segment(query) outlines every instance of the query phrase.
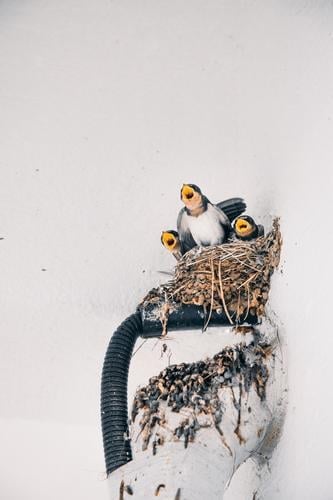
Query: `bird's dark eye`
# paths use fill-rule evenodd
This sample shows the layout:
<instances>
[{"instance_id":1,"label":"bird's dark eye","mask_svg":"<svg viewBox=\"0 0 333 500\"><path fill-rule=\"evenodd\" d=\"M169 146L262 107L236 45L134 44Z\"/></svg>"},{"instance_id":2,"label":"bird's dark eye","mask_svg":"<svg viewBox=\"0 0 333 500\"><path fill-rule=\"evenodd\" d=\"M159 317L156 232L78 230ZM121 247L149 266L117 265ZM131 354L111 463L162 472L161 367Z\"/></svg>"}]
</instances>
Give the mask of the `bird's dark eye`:
<instances>
[{"instance_id":1,"label":"bird's dark eye","mask_svg":"<svg viewBox=\"0 0 333 500\"><path fill-rule=\"evenodd\" d=\"M186 198L189 199L191 199L193 197L193 193L188 193L187 195L186 193Z\"/></svg>"},{"instance_id":2,"label":"bird's dark eye","mask_svg":"<svg viewBox=\"0 0 333 500\"><path fill-rule=\"evenodd\" d=\"M168 245L171 246L173 245L174 241L173 239L168 239L167 242Z\"/></svg>"}]
</instances>

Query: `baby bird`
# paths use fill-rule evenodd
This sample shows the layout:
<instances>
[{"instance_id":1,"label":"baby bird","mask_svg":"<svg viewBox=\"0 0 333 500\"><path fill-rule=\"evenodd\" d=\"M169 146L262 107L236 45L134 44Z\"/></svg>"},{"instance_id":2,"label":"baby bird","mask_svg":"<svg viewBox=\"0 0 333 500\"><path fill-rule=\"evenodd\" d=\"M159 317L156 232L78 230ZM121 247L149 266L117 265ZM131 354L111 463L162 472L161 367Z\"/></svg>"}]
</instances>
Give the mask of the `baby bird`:
<instances>
[{"instance_id":1,"label":"baby bird","mask_svg":"<svg viewBox=\"0 0 333 500\"><path fill-rule=\"evenodd\" d=\"M182 246L185 252L197 245L202 246L219 245L226 241L230 231L231 227L230 221L226 214L217 206L211 203L201 191L199 187L193 184L183 184L181 191L181 199L185 206L179 213L177 223L177 228Z\"/></svg>"},{"instance_id":2,"label":"baby bird","mask_svg":"<svg viewBox=\"0 0 333 500\"><path fill-rule=\"evenodd\" d=\"M244 241L248 241L264 235L264 227L261 225L257 225L252 217L246 215L242 215L241 217L236 218L233 226L234 232L234 236L238 239Z\"/></svg>"},{"instance_id":3,"label":"baby bird","mask_svg":"<svg viewBox=\"0 0 333 500\"><path fill-rule=\"evenodd\" d=\"M179 260L183 254L182 250L182 246L179 237L178 232L173 230L169 230L167 231L163 231L161 237L161 241L163 245L176 259L177 260Z\"/></svg>"}]
</instances>

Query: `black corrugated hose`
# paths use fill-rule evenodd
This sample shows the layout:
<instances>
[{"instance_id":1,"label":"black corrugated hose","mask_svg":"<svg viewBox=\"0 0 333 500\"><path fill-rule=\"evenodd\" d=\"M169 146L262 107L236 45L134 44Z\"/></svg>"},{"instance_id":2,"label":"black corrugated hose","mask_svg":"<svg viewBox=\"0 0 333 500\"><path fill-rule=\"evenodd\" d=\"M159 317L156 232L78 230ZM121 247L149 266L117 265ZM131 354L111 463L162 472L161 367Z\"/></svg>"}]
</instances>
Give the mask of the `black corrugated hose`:
<instances>
[{"instance_id":1,"label":"black corrugated hose","mask_svg":"<svg viewBox=\"0 0 333 500\"><path fill-rule=\"evenodd\" d=\"M114 333L110 341L106 354L103 367L101 390L101 414L105 461L107 475L132 459L130 440L128 434L128 414L127 395L128 375L131 358L136 340L140 335L145 338L162 336L162 325L159 319L159 304L139 310L127 318ZM179 330L201 328L206 324L205 314L201 307L189 305L185 305L170 313L168 319L168 329ZM210 320L210 324L229 326L229 320L225 314L212 313ZM258 324L258 317L247 314L243 320L250 324Z\"/></svg>"},{"instance_id":2,"label":"black corrugated hose","mask_svg":"<svg viewBox=\"0 0 333 500\"><path fill-rule=\"evenodd\" d=\"M106 471L109 474L132 459L130 440L128 434L128 413L127 396L128 374L131 358L135 343L138 337L142 332L142 327L141 312L136 312L127 318L118 328L114 333L111 339L106 353L103 367L101 389L101 415Z\"/></svg>"}]
</instances>

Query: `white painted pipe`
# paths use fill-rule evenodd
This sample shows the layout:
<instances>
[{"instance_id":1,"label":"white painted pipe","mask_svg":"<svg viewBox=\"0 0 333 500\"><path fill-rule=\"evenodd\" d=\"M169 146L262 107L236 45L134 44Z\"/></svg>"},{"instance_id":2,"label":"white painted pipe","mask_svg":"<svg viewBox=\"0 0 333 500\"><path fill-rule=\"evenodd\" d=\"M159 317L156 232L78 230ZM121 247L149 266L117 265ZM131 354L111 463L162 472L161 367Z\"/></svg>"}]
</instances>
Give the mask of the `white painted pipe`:
<instances>
[{"instance_id":1,"label":"white painted pipe","mask_svg":"<svg viewBox=\"0 0 333 500\"><path fill-rule=\"evenodd\" d=\"M272 453L281 430L284 411L284 381L282 355L277 335L277 329L267 320L258 330L260 340L269 341L271 349L265 360L269 375L266 385L266 398L261 400L253 384L247 394L242 390L240 413L234 403L239 401L240 389L236 386L232 390L228 387L219 388L219 397L223 410L223 417L220 425L223 435L219 433L215 426L211 415L199 416L201 427L196 433L194 442L190 442L185 449L183 436L179 439L174 436L174 431L185 418L190 416L190 410L184 409L177 413L171 412L165 401L160 401L160 409L165 415L165 424L154 426L154 433L163 437L164 444L154 448L154 435L150 440L148 446L144 451L143 441L144 436L139 423L143 415L143 409L138 413L131 431L133 461L117 469L109 476L110 499L134 498L139 499L178 499L185 500L222 499L235 470L250 457L267 457ZM235 335L235 343L239 342L239 335Z\"/></svg>"}]
</instances>

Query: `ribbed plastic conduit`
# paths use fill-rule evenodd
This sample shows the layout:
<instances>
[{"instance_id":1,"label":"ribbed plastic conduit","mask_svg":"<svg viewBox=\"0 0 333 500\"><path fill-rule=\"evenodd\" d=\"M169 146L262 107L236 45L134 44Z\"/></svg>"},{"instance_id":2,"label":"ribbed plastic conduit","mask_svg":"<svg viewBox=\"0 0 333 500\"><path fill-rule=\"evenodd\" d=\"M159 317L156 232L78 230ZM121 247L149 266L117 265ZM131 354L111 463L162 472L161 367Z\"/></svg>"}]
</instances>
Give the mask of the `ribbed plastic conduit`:
<instances>
[{"instance_id":1,"label":"ribbed plastic conduit","mask_svg":"<svg viewBox=\"0 0 333 500\"><path fill-rule=\"evenodd\" d=\"M130 441L128 435L128 414L127 395L128 375L129 367L134 346L138 337L142 332L142 325L141 314L137 312L128 317L118 328L114 333L110 341L105 357L102 374L101 393L101 415L106 471L109 474L116 469L132 460Z\"/></svg>"}]
</instances>

